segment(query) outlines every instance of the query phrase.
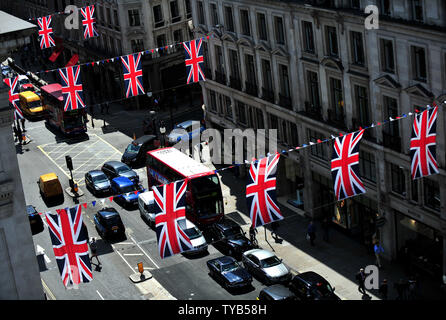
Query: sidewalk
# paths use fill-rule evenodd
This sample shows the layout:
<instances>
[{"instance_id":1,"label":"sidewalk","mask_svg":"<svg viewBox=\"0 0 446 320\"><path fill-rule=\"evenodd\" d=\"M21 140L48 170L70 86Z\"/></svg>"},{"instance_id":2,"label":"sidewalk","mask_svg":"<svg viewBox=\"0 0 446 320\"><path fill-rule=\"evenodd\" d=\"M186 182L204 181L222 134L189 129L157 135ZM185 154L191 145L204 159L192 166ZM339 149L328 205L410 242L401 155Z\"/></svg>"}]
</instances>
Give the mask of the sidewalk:
<instances>
[{"instance_id":1,"label":"sidewalk","mask_svg":"<svg viewBox=\"0 0 446 320\"><path fill-rule=\"evenodd\" d=\"M335 229L330 228L329 242L322 241L322 229L318 221L315 222L317 235L314 248L305 238L306 230L310 219L291 210L280 203L280 207L285 219L280 222L276 232L284 241L280 244L275 242L271 235L271 229L270 225L258 228L257 239L260 247L275 252L293 270L299 272L314 271L325 277L336 290L337 295L346 300L364 300L362 294L358 292L358 286L355 276L360 268L375 264L375 256L367 252L364 246ZM222 185L226 216L237 222L247 234L251 223L247 208L245 194L246 178L236 178L230 169L219 173ZM397 263L382 259L383 269L379 270L380 283L385 278L388 282L388 299L393 301L398 296L393 284L401 278L407 279L403 267ZM442 299L440 291L435 285L432 280L421 277L419 293L422 299L438 300ZM370 290L369 294L373 300L380 300L378 290ZM203 152L205 159L209 159L209 154L206 145ZM209 162L205 162L209 167L216 168Z\"/></svg>"}]
</instances>

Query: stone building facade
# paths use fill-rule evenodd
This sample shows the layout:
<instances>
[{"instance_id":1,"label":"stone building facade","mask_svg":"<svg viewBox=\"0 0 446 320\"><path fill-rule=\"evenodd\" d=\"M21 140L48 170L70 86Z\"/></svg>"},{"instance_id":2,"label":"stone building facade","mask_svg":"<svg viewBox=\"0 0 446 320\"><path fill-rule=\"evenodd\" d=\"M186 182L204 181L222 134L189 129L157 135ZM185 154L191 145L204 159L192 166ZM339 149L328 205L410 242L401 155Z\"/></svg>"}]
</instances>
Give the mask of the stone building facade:
<instances>
[{"instance_id":1,"label":"stone building facade","mask_svg":"<svg viewBox=\"0 0 446 320\"><path fill-rule=\"evenodd\" d=\"M445 128L446 72L446 3L442 1L416 1L406 0L386 1L348 0L318 1L270 1L192 0L192 15L195 37L210 36L205 49L205 71L208 81L201 82L208 124L216 128L270 128L277 129L280 150L329 138L342 132L349 132L424 108L435 101L440 107L437 123L437 159L441 173L415 181L411 181L409 147L413 115L367 130L360 146L360 169L367 193L339 202L334 200L330 168L332 141L315 145L287 155L279 165L278 192L282 203L298 212L316 218L329 216L336 227L369 246L373 235L382 241L387 259L396 260L403 257L404 248L408 248L413 264L437 277L446 273L446 179ZM364 10L367 5L375 5L380 9L379 29L366 30L364 26L366 16Z\"/></svg>"}]
</instances>

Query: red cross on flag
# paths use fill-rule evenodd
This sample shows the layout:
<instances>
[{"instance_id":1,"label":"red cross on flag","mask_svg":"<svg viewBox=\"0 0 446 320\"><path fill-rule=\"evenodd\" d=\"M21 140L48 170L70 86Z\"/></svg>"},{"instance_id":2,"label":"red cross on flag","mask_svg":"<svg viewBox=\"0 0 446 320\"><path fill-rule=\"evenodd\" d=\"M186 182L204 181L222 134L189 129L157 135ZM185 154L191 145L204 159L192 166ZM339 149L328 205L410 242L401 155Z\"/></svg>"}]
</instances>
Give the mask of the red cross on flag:
<instances>
[{"instance_id":1,"label":"red cross on flag","mask_svg":"<svg viewBox=\"0 0 446 320\"><path fill-rule=\"evenodd\" d=\"M121 57L122 62L123 66L123 75L125 87L126 95L126 99L132 96L136 96L140 94L144 94L144 90L142 82L142 72L141 53L136 54L132 54L125 56Z\"/></svg>"},{"instance_id":2,"label":"red cross on flag","mask_svg":"<svg viewBox=\"0 0 446 320\"><path fill-rule=\"evenodd\" d=\"M24 119L23 113L19 107L19 94L18 75L17 77L11 78L7 78L3 80L5 84L9 86L8 97L9 95L9 100L10 104L14 107L14 120L19 119Z\"/></svg>"},{"instance_id":3,"label":"red cross on flag","mask_svg":"<svg viewBox=\"0 0 446 320\"><path fill-rule=\"evenodd\" d=\"M202 39L193 40L186 42L182 42L185 49L185 62L188 76L187 77L187 84L193 82L197 82L201 80L205 80L205 75L201 68L204 60L203 56Z\"/></svg>"},{"instance_id":4,"label":"red cross on flag","mask_svg":"<svg viewBox=\"0 0 446 320\"><path fill-rule=\"evenodd\" d=\"M55 46L56 45L54 40L52 36L53 32L53 30L51 27L51 23L52 19L51 15L43 17L37 18L37 22L39 27L38 33L41 38L40 41L40 48L43 49Z\"/></svg>"},{"instance_id":5,"label":"red cross on flag","mask_svg":"<svg viewBox=\"0 0 446 320\"><path fill-rule=\"evenodd\" d=\"M61 78L62 93L64 101L64 111L68 111L80 109L85 107L83 100L83 91L81 78L80 73L80 66L66 67L68 68L59 69L60 78Z\"/></svg>"},{"instance_id":6,"label":"red cross on flag","mask_svg":"<svg viewBox=\"0 0 446 320\"><path fill-rule=\"evenodd\" d=\"M89 38L98 36L98 33L95 26L96 20L97 19L93 18L95 8L94 5L90 5L92 6L87 6L83 8L81 8L81 13L83 17L82 24L84 27L84 39L88 39Z\"/></svg>"}]
</instances>

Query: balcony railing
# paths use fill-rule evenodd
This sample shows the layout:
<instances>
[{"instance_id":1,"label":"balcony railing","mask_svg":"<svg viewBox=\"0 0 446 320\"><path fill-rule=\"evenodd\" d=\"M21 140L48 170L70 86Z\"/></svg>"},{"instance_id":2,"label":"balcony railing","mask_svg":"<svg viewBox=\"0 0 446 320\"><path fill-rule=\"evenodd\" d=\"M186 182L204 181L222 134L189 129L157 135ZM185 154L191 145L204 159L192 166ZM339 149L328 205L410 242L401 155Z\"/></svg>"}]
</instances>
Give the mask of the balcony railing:
<instances>
[{"instance_id":1,"label":"balcony railing","mask_svg":"<svg viewBox=\"0 0 446 320\"><path fill-rule=\"evenodd\" d=\"M230 87L238 90L241 90L241 83L240 78L236 77L230 76Z\"/></svg>"},{"instance_id":2,"label":"balcony railing","mask_svg":"<svg viewBox=\"0 0 446 320\"><path fill-rule=\"evenodd\" d=\"M279 94L279 105L287 109L292 109L292 101L290 97L289 96L285 96L280 93Z\"/></svg>"},{"instance_id":3,"label":"balcony railing","mask_svg":"<svg viewBox=\"0 0 446 320\"><path fill-rule=\"evenodd\" d=\"M304 114L309 117L315 120L319 121L323 121L322 114L322 110L320 106L317 106L312 104L308 101L305 101L305 107Z\"/></svg>"},{"instance_id":4,"label":"balcony railing","mask_svg":"<svg viewBox=\"0 0 446 320\"><path fill-rule=\"evenodd\" d=\"M276 102L274 100L274 92L272 90L262 87L262 99L270 102L272 103Z\"/></svg>"},{"instance_id":5,"label":"balcony railing","mask_svg":"<svg viewBox=\"0 0 446 320\"><path fill-rule=\"evenodd\" d=\"M246 93L257 97L258 95L258 88L256 84L246 81L245 82L245 91Z\"/></svg>"},{"instance_id":6,"label":"balcony railing","mask_svg":"<svg viewBox=\"0 0 446 320\"><path fill-rule=\"evenodd\" d=\"M343 110L337 110L340 112L335 113L334 110L330 109L328 111L328 120L331 125L333 125L338 128L341 129L347 130L345 122L345 119Z\"/></svg>"},{"instance_id":7,"label":"balcony railing","mask_svg":"<svg viewBox=\"0 0 446 320\"><path fill-rule=\"evenodd\" d=\"M215 81L216 81L221 84L226 85L226 75L222 72L216 70L215 73Z\"/></svg>"},{"instance_id":8,"label":"balcony railing","mask_svg":"<svg viewBox=\"0 0 446 320\"><path fill-rule=\"evenodd\" d=\"M162 21L156 22L155 23L155 28L158 28L164 26L165 22L163 19Z\"/></svg>"},{"instance_id":9,"label":"balcony railing","mask_svg":"<svg viewBox=\"0 0 446 320\"><path fill-rule=\"evenodd\" d=\"M401 152L401 138L398 136L394 136L388 133L384 132L383 133L383 146L398 152Z\"/></svg>"},{"instance_id":10,"label":"balcony railing","mask_svg":"<svg viewBox=\"0 0 446 320\"><path fill-rule=\"evenodd\" d=\"M172 18L172 23L175 23L181 21L181 16L177 16Z\"/></svg>"}]
</instances>

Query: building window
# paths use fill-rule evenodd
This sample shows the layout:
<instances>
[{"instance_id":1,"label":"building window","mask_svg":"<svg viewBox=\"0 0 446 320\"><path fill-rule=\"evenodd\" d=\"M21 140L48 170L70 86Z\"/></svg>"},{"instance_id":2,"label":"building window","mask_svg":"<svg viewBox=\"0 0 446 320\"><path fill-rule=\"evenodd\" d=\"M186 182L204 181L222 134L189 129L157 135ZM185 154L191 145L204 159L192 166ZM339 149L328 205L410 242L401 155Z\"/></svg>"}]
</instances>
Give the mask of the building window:
<instances>
[{"instance_id":1,"label":"building window","mask_svg":"<svg viewBox=\"0 0 446 320\"><path fill-rule=\"evenodd\" d=\"M161 27L164 26L164 23L162 10L161 5L157 5L153 7L153 11L155 24L155 28Z\"/></svg>"},{"instance_id":2,"label":"building window","mask_svg":"<svg viewBox=\"0 0 446 320\"><path fill-rule=\"evenodd\" d=\"M121 55L122 53L121 39L115 39L116 43L116 45L117 55Z\"/></svg>"},{"instance_id":3,"label":"building window","mask_svg":"<svg viewBox=\"0 0 446 320\"><path fill-rule=\"evenodd\" d=\"M313 34L312 23L307 21L303 21L302 23L303 37L304 47L304 51L314 54L315 53L314 38Z\"/></svg>"},{"instance_id":4,"label":"building window","mask_svg":"<svg viewBox=\"0 0 446 320\"><path fill-rule=\"evenodd\" d=\"M211 3L210 5L211 15L211 22L213 26L215 26L219 24L218 14L217 9L217 5L215 3Z\"/></svg>"},{"instance_id":5,"label":"building window","mask_svg":"<svg viewBox=\"0 0 446 320\"><path fill-rule=\"evenodd\" d=\"M186 16L188 18L190 18L192 16L192 12L191 7L190 0L185 0Z\"/></svg>"},{"instance_id":6,"label":"building window","mask_svg":"<svg viewBox=\"0 0 446 320\"><path fill-rule=\"evenodd\" d=\"M180 29L178 29L173 32L174 43L175 42L181 42L183 41L182 30ZM207 59L204 59L204 60L206 64ZM204 42L203 43L204 45Z\"/></svg>"},{"instance_id":7,"label":"building window","mask_svg":"<svg viewBox=\"0 0 446 320\"><path fill-rule=\"evenodd\" d=\"M299 144L298 135L298 131L296 123L290 122L290 135L291 141L290 141L292 146L298 146Z\"/></svg>"},{"instance_id":8,"label":"building window","mask_svg":"<svg viewBox=\"0 0 446 320\"><path fill-rule=\"evenodd\" d=\"M234 25L233 16L232 7L225 7L225 22L227 31L234 32L235 32Z\"/></svg>"},{"instance_id":9,"label":"building window","mask_svg":"<svg viewBox=\"0 0 446 320\"><path fill-rule=\"evenodd\" d=\"M237 79L241 78L240 77L239 74L239 70L238 55L236 50L229 49L230 68L231 76Z\"/></svg>"},{"instance_id":10,"label":"building window","mask_svg":"<svg viewBox=\"0 0 446 320\"><path fill-rule=\"evenodd\" d=\"M211 90L209 90L210 102L209 109L214 112L217 112L217 104L216 95L215 91Z\"/></svg>"},{"instance_id":11,"label":"building window","mask_svg":"<svg viewBox=\"0 0 446 320\"><path fill-rule=\"evenodd\" d=\"M390 5L390 0L380 0L379 3L380 14L385 15L387 16L391 14Z\"/></svg>"},{"instance_id":12,"label":"building window","mask_svg":"<svg viewBox=\"0 0 446 320\"><path fill-rule=\"evenodd\" d=\"M356 103L358 108L359 125L364 127L365 126L369 126L370 124L370 115L368 105L368 97L367 88L362 86L356 85L354 87Z\"/></svg>"},{"instance_id":13,"label":"building window","mask_svg":"<svg viewBox=\"0 0 446 320\"><path fill-rule=\"evenodd\" d=\"M421 47L411 46L412 55L413 75L414 79L419 81L426 82L427 74L425 49Z\"/></svg>"},{"instance_id":14,"label":"building window","mask_svg":"<svg viewBox=\"0 0 446 320\"><path fill-rule=\"evenodd\" d=\"M108 27L111 28L112 28L111 12L110 8L106 8L106 12Z\"/></svg>"},{"instance_id":15,"label":"building window","mask_svg":"<svg viewBox=\"0 0 446 320\"><path fill-rule=\"evenodd\" d=\"M275 31L276 42L279 44L284 45L285 43L285 34L284 30L283 21L282 17L274 17Z\"/></svg>"},{"instance_id":16,"label":"building window","mask_svg":"<svg viewBox=\"0 0 446 320\"><path fill-rule=\"evenodd\" d=\"M260 109L256 108L257 128L259 129L263 129L265 128L264 123L264 118L263 111Z\"/></svg>"},{"instance_id":17,"label":"building window","mask_svg":"<svg viewBox=\"0 0 446 320\"><path fill-rule=\"evenodd\" d=\"M336 27L328 26L326 26L326 41L327 51L327 55L334 57L338 57L338 47L337 38Z\"/></svg>"},{"instance_id":18,"label":"building window","mask_svg":"<svg viewBox=\"0 0 446 320\"><path fill-rule=\"evenodd\" d=\"M206 24L205 19L204 12L203 1L197 1L198 15L198 23L204 25Z\"/></svg>"},{"instance_id":19,"label":"building window","mask_svg":"<svg viewBox=\"0 0 446 320\"><path fill-rule=\"evenodd\" d=\"M418 181L420 180L416 179L418 180L411 180L411 200L415 202L417 202L419 201L418 196Z\"/></svg>"},{"instance_id":20,"label":"building window","mask_svg":"<svg viewBox=\"0 0 446 320\"><path fill-rule=\"evenodd\" d=\"M330 78L331 101L334 119L339 120L343 120L343 115L344 117L343 110L344 103L343 98L343 91L342 84L341 80L334 78Z\"/></svg>"},{"instance_id":21,"label":"building window","mask_svg":"<svg viewBox=\"0 0 446 320\"><path fill-rule=\"evenodd\" d=\"M394 73L395 71L394 53L393 48L393 42L390 40L385 39L381 39L380 41L381 53L381 65L382 71L390 73Z\"/></svg>"},{"instance_id":22,"label":"building window","mask_svg":"<svg viewBox=\"0 0 446 320\"><path fill-rule=\"evenodd\" d=\"M262 64L263 82L264 88L268 90L272 90L272 81L271 66L269 61L267 60L262 59Z\"/></svg>"},{"instance_id":23,"label":"building window","mask_svg":"<svg viewBox=\"0 0 446 320\"><path fill-rule=\"evenodd\" d=\"M352 31L350 32L351 38L351 45L352 63L356 65L364 66L365 64L365 59L363 43L363 37L361 32L356 32Z\"/></svg>"},{"instance_id":24,"label":"building window","mask_svg":"<svg viewBox=\"0 0 446 320\"><path fill-rule=\"evenodd\" d=\"M238 101L236 101L236 109L237 121L243 125L247 125L246 112L245 106L242 102Z\"/></svg>"},{"instance_id":25,"label":"building window","mask_svg":"<svg viewBox=\"0 0 446 320\"><path fill-rule=\"evenodd\" d=\"M104 23L103 16L104 18L103 11L103 7L99 5L97 5L97 18L98 18L97 20L98 24L103 25L104 25ZM59 3L56 0L55 4ZM56 10L57 12L57 7Z\"/></svg>"},{"instance_id":26,"label":"building window","mask_svg":"<svg viewBox=\"0 0 446 320\"><path fill-rule=\"evenodd\" d=\"M401 195L405 196L406 194L405 177L403 169L399 167L400 166L394 164L390 164L391 174L391 183L392 191Z\"/></svg>"},{"instance_id":27,"label":"building window","mask_svg":"<svg viewBox=\"0 0 446 320\"><path fill-rule=\"evenodd\" d=\"M177 0L175 0L170 2L170 7L172 22L176 22L180 20L181 19L179 14L179 10Z\"/></svg>"},{"instance_id":28,"label":"building window","mask_svg":"<svg viewBox=\"0 0 446 320\"><path fill-rule=\"evenodd\" d=\"M224 64L223 59L222 50L221 46L217 45L214 46L216 61L216 67L219 72L223 72L224 70Z\"/></svg>"},{"instance_id":29,"label":"building window","mask_svg":"<svg viewBox=\"0 0 446 320\"><path fill-rule=\"evenodd\" d=\"M241 11L240 9L241 23L241 29L242 34L247 36L251 36L250 23L249 18L249 14L248 10L242 9Z\"/></svg>"},{"instance_id":30,"label":"building window","mask_svg":"<svg viewBox=\"0 0 446 320\"><path fill-rule=\"evenodd\" d=\"M129 22L129 26L140 26L140 21L139 10L135 9L131 9L133 10L128 10Z\"/></svg>"},{"instance_id":31,"label":"building window","mask_svg":"<svg viewBox=\"0 0 446 320\"><path fill-rule=\"evenodd\" d=\"M144 44L142 39L133 39L135 40L131 40L131 45L133 53L134 52L139 51L143 51L144 49Z\"/></svg>"},{"instance_id":32,"label":"building window","mask_svg":"<svg viewBox=\"0 0 446 320\"><path fill-rule=\"evenodd\" d=\"M274 129L278 130L279 128L278 117L274 115L270 114L268 114L269 122L269 129Z\"/></svg>"},{"instance_id":33,"label":"building window","mask_svg":"<svg viewBox=\"0 0 446 320\"><path fill-rule=\"evenodd\" d=\"M114 16L114 27L116 30L120 30L120 25L119 21L118 12L115 8L113 12Z\"/></svg>"},{"instance_id":34,"label":"building window","mask_svg":"<svg viewBox=\"0 0 446 320\"><path fill-rule=\"evenodd\" d=\"M440 191L438 182L428 179L424 179L424 205L427 207L432 209L436 211L440 211Z\"/></svg>"},{"instance_id":35,"label":"building window","mask_svg":"<svg viewBox=\"0 0 446 320\"><path fill-rule=\"evenodd\" d=\"M372 182L376 182L376 170L375 157L373 153L366 152L364 151L360 151L359 156L359 161L361 177L363 177Z\"/></svg>"},{"instance_id":36,"label":"building window","mask_svg":"<svg viewBox=\"0 0 446 320\"><path fill-rule=\"evenodd\" d=\"M318 143L310 147L312 155L324 160L328 160L327 151L324 143ZM318 139L323 140L324 138L321 134L313 130L308 129L308 132L309 138L311 142L317 142Z\"/></svg>"},{"instance_id":37,"label":"building window","mask_svg":"<svg viewBox=\"0 0 446 320\"><path fill-rule=\"evenodd\" d=\"M162 35L158 35L156 39L157 43L157 47L165 47L166 45L166 35L164 34L160 34Z\"/></svg>"},{"instance_id":38,"label":"building window","mask_svg":"<svg viewBox=\"0 0 446 320\"><path fill-rule=\"evenodd\" d=\"M257 22L258 26L259 38L261 40L268 41L267 30L266 18L265 14L261 13L257 13Z\"/></svg>"},{"instance_id":39,"label":"building window","mask_svg":"<svg viewBox=\"0 0 446 320\"><path fill-rule=\"evenodd\" d=\"M360 0L351 0L351 5L350 5L352 9L360 9Z\"/></svg>"},{"instance_id":40,"label":"building window","mask_svg":"<svg viewBox=\"0 0 446 320\"><path fill-rule=\"evenodd\" d=\"M232 109L231 100L228 96L224 96L225 98L225 114L227 118L232 119L233 117Z\"/></svg>"},{"instance_id":41,"label":"building window","mask_svg":"<svg viewBox=\"0 0 446 320\"><path fill-rule=\"evenodd\" d=\"M308 88L310 107L313 110L319 110L320 108L319 84L318 80L318 76L317 72L307 71L307 76Z\"/></svg>"},{"instance_id":42,"label":"building window","mask_svg":"<svg viewBox=\"0 0 446 320\"><path fill-rule=\"evenodd\" d=\"M412 0L412 19L416 21L422 22L424 21L423 6L423 0Z\"/></svg>"},{"instance_id":43,"label":"building window","mask_svg":"<svg viewBox=\"0 0 446 320\"><path fill-rule=\"evenodd\" d=\"M290 97L289 77L288 71L288 67L284 65L280 64L279 65L280 85L280 94L286 97Z\"/></svg>"},{"instance_id":44,"label":"building window","mask_svg":"<svg viewBox=\"0 0 446 320\"><path fill-rule=\"evenodd\" d=\"M394 120L398 115L398 104L396 99L387 96L383 96L384 108L385 114L385 118L387 118L392 117ZM389 122L384 128L384 132L390 135L395 137L399 137L399 126L398 121L392 121L394 122Z\"/></svg>"}]
</instances>

